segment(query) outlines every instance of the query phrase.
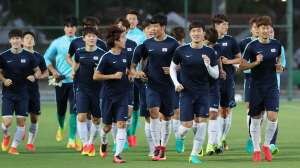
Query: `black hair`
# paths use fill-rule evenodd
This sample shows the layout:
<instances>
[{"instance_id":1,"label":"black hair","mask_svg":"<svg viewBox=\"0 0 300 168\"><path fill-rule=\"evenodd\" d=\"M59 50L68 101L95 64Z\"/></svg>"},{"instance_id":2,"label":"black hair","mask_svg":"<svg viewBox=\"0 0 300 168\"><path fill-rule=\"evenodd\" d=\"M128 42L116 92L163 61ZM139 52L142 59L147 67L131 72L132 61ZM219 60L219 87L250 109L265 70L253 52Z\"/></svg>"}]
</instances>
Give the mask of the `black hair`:
<instances>
[{"instance_id":1,"label":"black hair","mask_svg":"<svg viewBox=\"0 0 300 168\"><path fill-rule=\"evenodd\" d=\"M161 13L159 13L155 15L151 18L151 24L155 24L159 23L161 27L162 26L167 26L168 19L167 16Z\"/></svg>"},{"instance_id":2,"label":"black hair","mask_svg":"<svg viewBox=\"0 0 300 168\"><path fill-rule=\"evenodd\" d=\"M64 26L73 26L71 27L76 26L77 28L78 24L78 19L76 17L72 16L69 16L65 18L63 22L64 22Z\"/></svg>"},{"instance_id":3,"label":"black hair","mask_svg":"<svg viewBox=\"0 0 300 168\"><path fill-rule=\"evenodd\" d=\"M93 34L97 36L98 36L98 30L94 27L86 27L82 30L82 34L84 38L87 34L90 34L88 33Z\"/></svg>"},{"instance_id":4,"label":"black hair","mask_svg":"<svg viewBox=\"0 0 300 168\"><path fill-rule=\"evenodd\" d=\"M23 37L22 34L22 30L18 29L14 29L12 30L8 33L9 39L13 38L14 37L18 37L22 38Z\"/></svg>"},{"instance_id":5,"label":"black hair","mask_svg":"<svg viewBox=\"0 0 300 168\"><path fill-rule=\"evenodd\" d=\"M32 35L35 40L35 34L31 31L26 31L24 32L23 32L22 36L23 38L28 34Z\"/></svg>"},{"instance_id":6,"label":"black hair","mask_svg":"<svg viewBox=\"0 0 300 168\"><path fill-rule=\"evenodd\" d=\"M137 16L137 19L139 17L139 13L135 10L132 10L128 11L126 16L129 14L133 14Z\"/></svg>"},{"instance_id":7,"label":"black hair","mask_svg":"<svg viewBox=\"0 0 300 168\"><path fill-rule=\"evenodd\" d=\"M143 30L151 24L150 21L151 23L150 19L145 19L142 23L142 28Z\"/></svg>"}]
</instances>

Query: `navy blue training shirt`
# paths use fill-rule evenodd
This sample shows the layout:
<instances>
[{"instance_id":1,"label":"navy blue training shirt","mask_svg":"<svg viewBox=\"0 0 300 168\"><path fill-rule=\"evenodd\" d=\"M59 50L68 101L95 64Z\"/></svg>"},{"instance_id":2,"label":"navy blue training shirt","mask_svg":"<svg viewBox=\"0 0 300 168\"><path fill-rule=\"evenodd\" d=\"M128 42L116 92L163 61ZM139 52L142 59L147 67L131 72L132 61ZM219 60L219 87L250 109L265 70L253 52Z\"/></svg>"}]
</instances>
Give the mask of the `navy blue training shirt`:
<instances>
[{"instance_id":1,"label":"navy blue training shirt","mask_svg":"<svg viewBox=\"0 0 300 168\"><path fill-rule=\"evenodd\" d=\"M215 79L210 76L208 77L209 79L208 78L209 82L209 91L212 92L216 90L219 90L219 83L218 79ZM215 57L214 55L211 59L210 57L211 61L212 62L217 62L218 58L219 59L222 47L221 46L219 43L216 43L213 47L213 48L215 51ZM218 65L218 64L219 63L215 64Z\"/></svg>"},{"instance_id":2,"label":"navy blue training shirt","mask_svg":"<svg viewBox=\"0 0 300 168\"><path fill-rule=\"evenodd\" d=\"M14 96L17 94L21 94L28 95L27 87L28 81L27 77L29 76L28 73L29 71L38 67L38 63L37 65L36 62L34 55L30 52L22 48L21 52L17 54L14 54L11 49L8 50L0 54L0 69L2 69L4 73L3 76L6 79L11 79L12 83L13 84L8 87L4 86L4 82L3 84L2 89L2 95L5 96Z\"/></svg>"},{"instance_id":3,"label":"navy blue training shirt","mask_svg":"<svg viewBox=\"0 0 300 168\"><path fill-rule=\"evenodd\" d=\"M145 58L149 57L148 62L149 62L149 66L148 85L150 85L157 88L166 89L174 88L174 85L171 78L169 74L165 74L163 68L161 67L170 67L171 62L176 49L180 46L177 40L172 37L168 35L166 35L165 39L162 41L156 41L155 37L150 38L144 41L143 45L142 43L141 55L144 59Z\"/></svg>"},{"instance_id":4,"label":"navy blue training shirt","mask_svg":"<svg viewBox=\"0 0 300 168\"><path fill-rule=\"evenodd\" d=\"M223 35L223 37L216 42L220 44L222 48L220 56L224 56L225 57L229 60L235 59L235 55L239 54L240 53L240 49L238 43L234 37L227 35ZM234 75L235 69L232 65L233 64L222 64L223 69L226 73L226 80L223 80L225 79L219 77L220 84L221 83L233 83L234 79Z\"/></svg>"},{"instance_id":5,"label":"navy blue training shirt","mask_svg":"<svg viewBox=\"0 0 300 168\"><path fill-rule=\"evenodd\" d=\"M138 45L134 50L133 57L131 62L138 65L139 64L142 57L141 54L141 50L143 46L142 44ZM147 61L146 67L142 67L144 68L144 71L143 71L147 77L148 75L148 69L149 61Z\"/></svg>"},{"instance_id":6,"label":"navy blue training shirt","mask_svg":"<svg viewBox=\"0 0 300 168\"><path fill-rule=\"evenodd\" d=\"M76 50L75 54L75 58L74 60L78 63L80 63L80 67L77 71L76 74L79 70L79 76L76 76L80 79L78 83L81 86L79 87L83 89L86 91L96 92L100 92L102 83L102 81L94 81L93 78L94 73L94 69L105 52L105 51L100 48L96 47L96 48L94 51L90 52L87 51L85 47L84 48L80 48Z\"/></svg>"},{"instance_id":7,"label":"navy blue training shirt","mask_svg":"<svg viewBox=\"0 0 300 168\"><path fill-rule=\"evenodd\" d=\"M124 96L126 88L125 86L128 79L126 73L127 62L127 58L126 54L122 51L119 55L115 55L112 51L109 51L104 54L100 60L96 69L97 70L101 72L101 74L107 75L111 75L116 73L119 72L123 72L123 74L121 79L112 79L103 81L101 92L101 98L104 99L113 99L121 97L119 96Z\"/></svg>"},{"instance_id":8,"label":"navy blue training shirt","mask_svg":"<svg viewBox=\"0 0 300 168\"><path fill-rule=\"evenodd\" d=\"M204 57L205 56L209 57L211 61L210 64L212 67L217 65L217 62L215 58L216 56L214 49L205 45L203 45L200 49L196 49L192 48L191 44L189 45L185 45L180 47L176 50L174 54L173 61L176 65L180 64L181 68L180 80L182 85L185 88L181 91L184 93L191 94L196 94L200 93L204 91L208 91L209 87L209 83L208 80L209 74L205 65L203 56Z\"/></svg>"},{"instance_id":9,"label":"navy blue training shirt","mask_svg":"<svg viewBox=\"0 0 300 168\"><path fill-rule=\"evenodd\" d=\"M263 44L260 40L259 38L254 40L248 44L242 57L244 59L251 62L255 62L256 60L257 55L262 54L263 56L263 61L261 61L259 65L256 66L251 69L251 88L252 86L259 87L266 87L277 86L277 82L276 69L275 65L276 63L276 58L281 55L281 44L278 40L270 38L270 40L268 44Z\"/></svg>"},{"instance_id":10,"label":"navy blue training shirt","mask_svg":"<svg viewBox=\"0 0 300 168\"><path fill-rule=\"evenodd\" d=\"M39 53L35 51L33 51L33 53L36 63L36 65L38 65L41 71L42 72L47 70L48 69L46 65L44 57ZM36 80L33 82L28 81L28 87L27 85L28 91L37 91L39 90L38 79L34 79ZM35 74L33 70L31 69L30 68L28 76L30 75L34 75Z\"/></svg>"},{"instance_id":11,"label":"navy blue training shirt","mask_svg":"<svg viewBox=\"0 0 300 168\"><path fill-rule=\"evenodd\" d=\"M130 72L131 59L132 61L133 55L134 49L135 49L137 45L136 42L133 41L129 39L126 39L126 43L125 47L127 47L121 51L124 52L126 54L127 58L127 67ZM134 84L132 83L128 80L127 81L126 87L128 88L133 87Z\"/></svg>"}]
</instances>

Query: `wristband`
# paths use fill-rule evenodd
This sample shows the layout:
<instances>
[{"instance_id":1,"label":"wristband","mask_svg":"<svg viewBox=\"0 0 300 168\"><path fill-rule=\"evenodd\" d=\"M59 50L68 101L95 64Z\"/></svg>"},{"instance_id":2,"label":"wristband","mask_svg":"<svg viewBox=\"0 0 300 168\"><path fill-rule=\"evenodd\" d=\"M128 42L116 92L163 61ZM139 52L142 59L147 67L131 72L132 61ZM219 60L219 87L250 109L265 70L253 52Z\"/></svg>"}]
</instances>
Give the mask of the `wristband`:
<instances>
[{"instance_id":1,"label":"wristband","mask_svg":"<svg viewBox=\"0 0 300 168\"><path fill-rule=\"evenodd\" d=\"M35 79L37 78L36 75L33 75Z\"/></svg>"},{"instance_id":2,"label":"wristband","mask_svg":"<svg viewBox=\"0 0 300 168\"><path fill-rule=\"evenodd\" d=\"M134 75L131 73L129 73L129 75Z\"/></svg>"}]
</instances>

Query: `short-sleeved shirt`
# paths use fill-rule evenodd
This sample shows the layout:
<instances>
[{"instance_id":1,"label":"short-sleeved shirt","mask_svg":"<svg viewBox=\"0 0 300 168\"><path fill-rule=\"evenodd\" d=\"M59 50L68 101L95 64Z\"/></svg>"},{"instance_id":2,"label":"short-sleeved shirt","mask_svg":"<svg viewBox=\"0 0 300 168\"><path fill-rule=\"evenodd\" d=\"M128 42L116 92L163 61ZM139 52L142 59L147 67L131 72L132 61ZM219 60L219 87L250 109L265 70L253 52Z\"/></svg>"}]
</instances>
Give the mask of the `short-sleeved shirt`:
<instances>
[{"instance_id":1,"label":"short-sleeved shirt","mask_svg":"<svg viewBox=\"0 0 300 168\"><path fill-rule=\"evenodd\" d=\"M39 53L35 51L33 51L33 53L36 63L39 67L41 71L42 72L47 70L47 67L43 56ZM35 79L35 81L33 82L28 81L28 87L27 85L28 91L35 91L39 89L38 80L39 79ZM35 74L33 70L31 69L30 68L28 76L30 75L34 75Z\"/></svg>"},{"instance_id":2,"label":"short-sleeved shirt","mask_svg":"<svg viewBox=\"0 0 300 168\"><path fill-rule=\"evenodd\" d=\"M180 80L182 85L184 88L183 93L188 94L200 94L205 91L208 91L209 87L209 83L208 80L209 74L205 65L204 60L204 56L208 56L211 60L210 64L212 67L217 65L216 56L214 49L205 45L203 45L200 49L196 49L191 46L191 44L189 45L185 45L180 47L176 50L174 54L173 61L176 65L180 64L181 68Z\"/></svg>"},{"instance_id":3,"label":"short-sleeved shirt","mask_svg":"<svg viewBox=\"0 0 300 168\"><path fill-rule=\"evenodd\" d=\"M133 53L135 48L136 48L137 45L136 42L133 41L129 39L126 39L126 42L125 49L122 50L122 52L124 52L126 54L127 58L127 67L130 72L131 61L133 57ZM127 82L126 86L127 88L131 88L133 87L133 83L131 83L128 79Z\"/></svg>"},{"instance_id":4,"label":"short-sleeved shirt","mask_svg":"<svg viewBox=\"0 0 300 168\"><path fill-rule=\"evenodd\" d=\"M127 34L126 33L126 38L127 38L137 43L137 45L138 45L144 42L147 38L146 39L146 34L144 32L137 28L136 28L132 30L129 30Z\"/></svg>"},{"instance_id":5,"label":"short-sleeved shirt","mask_svg":"<svg viewBox=\"0 0 300 168\"><path fill-rule=\"evenodd\" d=\"M36 62L34 55L30 52L22 48L21 52L17 54L14 54L11 49L8 50L0 54L0 69L2 69L4 73L3 76L5 79L9 79L12 81L12 85L8 87L4 86L4 82L3 84L2 89L2 95L5 96L13 96L22 94L23 95L27 96L28 94L27 88L28 82L27 76L28 78L28 72L33 69L34 69L39 66Z\"/></svg>"},{"instance_id":6,"label":"short-sleeved shirt","mask_svg":"<svg viewBox=\"0 0 300 168\"><path fill-rule=\"evenodd\" d=\"M74 55L77 49L81 48L85 48L86 46L86 45L85 41L84 41L82 36L81 36L77 38L73 39L70 45L68 53L72 56ZM107 44L104 41L99 38L98 38L96 43L97 47L105 51L106 53L108 50ZM74 81L73 81L75 84L79 82L79 77L78 79L79 73L76 73L74 77Z\"/></svg>"},{"instance_id":7,"label":"short-sleeved shirt","mask_svg":"<svg viewBox=\"0 0 300 168\"><path fill-rule=\"evenodd\" d=\"M235 59L235 55L239 54L240 52L240 48L238 44L238 43L234 37L227 35L223 35L223 37L217 41L221 46L222 48L220 56L224 56L225 57L229 60ZM233 83L234 79L234 75L235 69L232 65L233 64L223 64L222 66L224 71L226 72L226 79L224 80L223 78L219 78L219 82L222 83Z\"/></svg>"},{"instance_id":8,"label":"short-sleeved shirt","mask_svg":"<svg viewBox=\"0 0 300 168\"><path fill-rule=\"evenodd\" d=\"M142 57L141 54L141 50L143 46L142 44L141 44L137 46L134 51L132 60L131 62L138 65L139 64ZM143 71L147 77L148 75L148 69L149 61L147 61L146 67L142 67L145 69Z\"/></svg>"},{"instance_id":9,"label":"short-sleeved shirt","mask_svg":"<svg viewBox=\"0 0 300 168\"><path fill-rule=\"evenodd\" d=\"M75 62L80 63L80 68L76 71L79 71L79 76L76 76L81 79L78 81L79 87L85 91L90 92L98 92L100 93L102 82L100 81L95 81L93 80L94 70L99 61L102 57L104 53L107 53L105 51L100 48L96 47L96 49L94 51L90 52L87 51L85 47L84 48L80 48L76 50L75 55Z\"/></svg>"},{"instance_id":10,"label":"short-sleeved shirt","mask_svg":"<svg viewBox=\"0 0 300 168\"><path fill-rule=\"evenodd\" d=\"M253 39L252 37L248 37L240 41L239 45L241 52L242 55L246 47ZM251 69L247 70L245 70L244 73L251 73Z\"/></svg>"},{"instance_id":11,"label":"short-sleeved shirt","mask_svg":"<svg viewBox=\"0 0 300 168\"><path fill-rule=\"evenodd\" d=\"M251 82L250 86L261 87L268 87L277 85L276 68L275 63L276 65L276 58L281 55L281 43L277 40L270 38L270 39L269 43L265 44L264 44L259 40L261 39L256 39L249 43L246 48L244 53L243 54L242 58L246 60L250 60L250 63L255 62L256 60L257 55L262 54L263 56L263 61L261 61L259 65L256 66L251 69Z\"/></svg>"},{"instance_id":12,"label":"short-sleeved shirt","mask_svg":"<svg viewBox=\"0 0 300 168\"><path fill-rule=\"evenodd\" d=\"M218 79L215 79L210 76L208 77L209 79L208 78L209 82L209 88L210 92L215 90L219 90L218 87L219 89L219 84ZM211 59L211 62L216 62L217 65L217 60L219 59L221 51L222 48L221 48L220 44L216 43L213 47L213 48L215 51L215 57L214 55Z\"/></svg>"},{"instance_id":13,"label":"short-sleeved shirt","mask_svg":"<svg viewBox=\"0 0 300 168\"><path fill-rule=\"evenodd\" d=\"M163 68L161 67L170 67L171 62L176 49L180 46L176 39L170 36L166 35L165 39L161 41L156 41L155 37L150 38L145 41L144 41L141 51L141 55L144 59L145 58L149 57L148 61L149 63L148 85L150 85L157 88L164 89L169 89L174 88L174 85L171 78L169 74L165 74Z\"/></svg>"},{"instance_id":14,"label":"short-sleeved shirt","mask_svg":"<svg viewBox=\"0 0 300 168\"><path fill-rule=\"evenodd\" d=\"M126 74L127 58L126 54L124 52L120 52L120 54L116 55L110 50L104 54L100 60L96 69L97 70L101 72L101 74L106 75L110 75L114 74L118 72L123 72L122 78L120 79L112 79L103 81L101 92L101 98L104 99L115 99L119 98L125 94L126 94L126 86L125 86L128 79Z\"/></svg>"}]
</instances>

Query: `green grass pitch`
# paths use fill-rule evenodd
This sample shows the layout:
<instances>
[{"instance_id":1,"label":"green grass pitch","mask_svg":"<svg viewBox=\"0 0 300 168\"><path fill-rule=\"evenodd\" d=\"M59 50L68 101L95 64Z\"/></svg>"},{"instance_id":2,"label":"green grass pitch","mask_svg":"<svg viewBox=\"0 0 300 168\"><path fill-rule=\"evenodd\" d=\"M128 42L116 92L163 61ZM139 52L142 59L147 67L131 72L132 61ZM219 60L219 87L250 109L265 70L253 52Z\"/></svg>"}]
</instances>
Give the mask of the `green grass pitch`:
<instances>
[{"instance_id":1,"label":"green grass pitch","mask_svg":"<svg viewBox=\"0 0 300 168\"><path fill-rule=\"evenodd\" d=\"M4 152L0 151L0 167L39 167L69 167L73 168L77 167L81 168L88 167L98 167L107 168L112 167L116 168L121 167L137 167L141 168L150 167L218 167L245 167L283 167L287 168L292 167L300 167L300 134L299 130L300 126L300 109L300 102L281 102L278 117L279 131L277 141L277 145L280 150L278 154L274 156L271 162L266 162L262 151L262 161L258 163L253 163L253 153L250 154L246 153L245 147L248 136L248 132L246 122L246 103L238 103L236 108L233 111L232 125L226 139L229 149L222 154L213 156L206 156L198 158L203 162L200 165L188 163L188 159L192 149L193 139L192 130L188 134L185 143L185 152L181 153L177 153L175 149L175 138L172 130L169 142L167 146L167 161L151 161L151 157L147 156L149 152L148 144L144 132L144 118L138 119L143 126L137 128L137 140L138 146L132 147L122 152L122 157L128 163L122 164L113 163L113 154L112 150L113 142L111 134L109 135L108 144L108 153L106 158L101 158L99 154L100 140L99 136L95 144L96 153L96 157L81 156L81 153L73 149L66 149L68 139L69 129L68 122L69 114L67 114L66 120L67 126L64 138L61 142L57 142L55 136L58 127L58 123L56 117L56 105L42 105L42 114L39 118L39 130L34 145L37 151L27 151L26 146L28 133L26 131L26 139L19 145L17 149L20 155L9 155L8 151ZM15 118L10 132L12 136L10 143L11 145L16 125ZM262 127L262 143L264 140L264 136L266 121ZM203 148L206 149L207 137L206 133L206 141ZM30 122L28 117L27 126L29 126ZM1 133L0 137L2 141L3 136Z\"/></svg>"}]
</instances>

